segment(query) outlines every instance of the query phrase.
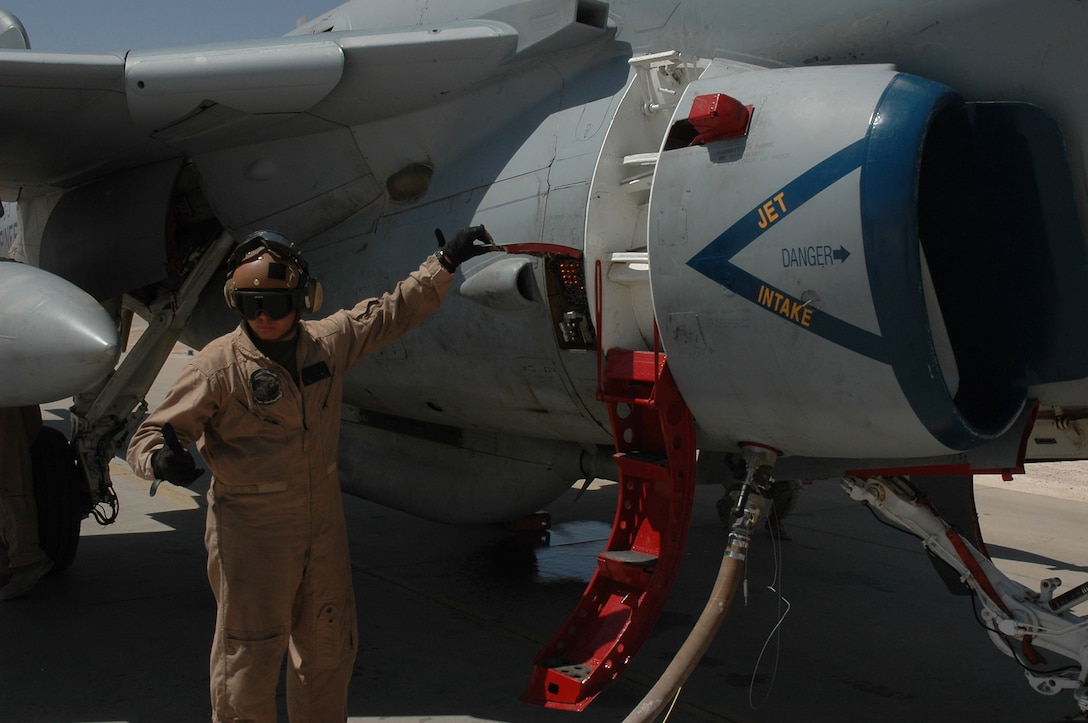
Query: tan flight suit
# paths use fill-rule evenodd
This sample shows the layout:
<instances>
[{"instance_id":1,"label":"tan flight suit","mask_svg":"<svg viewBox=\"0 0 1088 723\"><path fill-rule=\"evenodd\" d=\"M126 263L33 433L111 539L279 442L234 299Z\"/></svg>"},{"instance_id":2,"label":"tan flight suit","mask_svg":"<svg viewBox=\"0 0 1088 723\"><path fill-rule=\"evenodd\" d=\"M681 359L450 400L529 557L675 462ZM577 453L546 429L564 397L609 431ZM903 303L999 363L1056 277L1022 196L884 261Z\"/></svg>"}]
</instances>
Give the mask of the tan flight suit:
<instances>
[{"instance_id":1,"label":"tan flight suit","mask_svg":"<svg viewBox=\"0 0 1088 723\"><path fill-rule=\"evenodd\" d=\"M242 327L211 342L190 361L158 409L141 425L130 442L127 458L138 475L152 479L151 454L163 445L161 426L170 421L184 446L198 439L199 451L212 472L206 531L209 580L219 606L210 662L214 721L276 721L275 693L284 652L289 649L287 702L291 723L345 721L348 686L356 656L357 626L346 532L337 469L343 375L358 360L408 331L438 308L453 279L432 256L390 293L317 321L300 321L296 357L301 389L287 376L287 371L258 351Z\"/></svg>"},{"instance_id":2,"label":"tan flight suit","mask_svg":"<svg viewBox=\"0 0 1088 723\"><path fill-rule=\"evenodd\" d=\"M34 493L30 447L42 426L40 406L0 408L0 542L5 549L10 569L36 564L46 559L46 554L40 547L36 504Z\"/></svg>"}]
</instances>

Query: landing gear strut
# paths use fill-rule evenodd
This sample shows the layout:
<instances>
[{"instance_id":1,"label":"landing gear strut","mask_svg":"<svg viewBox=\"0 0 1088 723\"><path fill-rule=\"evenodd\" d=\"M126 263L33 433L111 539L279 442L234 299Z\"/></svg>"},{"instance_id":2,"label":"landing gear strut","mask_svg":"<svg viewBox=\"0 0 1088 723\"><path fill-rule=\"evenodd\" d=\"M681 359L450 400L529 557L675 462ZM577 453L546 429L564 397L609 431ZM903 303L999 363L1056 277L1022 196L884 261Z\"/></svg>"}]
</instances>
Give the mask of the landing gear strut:
<instances>
[{"instance_id":1,"label":"landing gear strut","mask_svg":"<svg viewBox=\"0 0 1088 723\"><path fill-rule=\"evenodd\" d=\"M987 558L944 521L925 498L920 496L908 480L901 477L843 479L843 487L852 498L870 506L919 537L927 551L956 571L960 580L976 594L982 606L980 615L994 644L1003 652L1020 661L1030 685L1039 693L1052 696L1063 690L1071 690L1083 716L1088 711L1088 621L1070 612L1070 608L1088 598L1088 582L1058 597L1052 596L1060 581L1054 578L1042 581L1039 592L1031 590L1007 577ZM1038 649L1050 650L1076 662L1077 666L1058 672L1038 673L1025 669L1029 666L1047 663Z\"/></svg>"},{"instance_id":2,"label":"landing gear strut","mask_svg":"<svg viewBox=\"0 0 1088 723\"><path fill-rule=\"evenodd\" d=\"M147 406L143 399L188 321L202 291L233 245L233 236L223 231L217 238L191 253L185 264L186 271L177 289L165 287L144 311L150 320L148 328L104 384L96 390L76 396L72 410L73 446L86 476L92 499L92 512L100 524L110 524L116 519L119 509L109 472L109 462L142 419Z\"/></svg>"}]
</instances>

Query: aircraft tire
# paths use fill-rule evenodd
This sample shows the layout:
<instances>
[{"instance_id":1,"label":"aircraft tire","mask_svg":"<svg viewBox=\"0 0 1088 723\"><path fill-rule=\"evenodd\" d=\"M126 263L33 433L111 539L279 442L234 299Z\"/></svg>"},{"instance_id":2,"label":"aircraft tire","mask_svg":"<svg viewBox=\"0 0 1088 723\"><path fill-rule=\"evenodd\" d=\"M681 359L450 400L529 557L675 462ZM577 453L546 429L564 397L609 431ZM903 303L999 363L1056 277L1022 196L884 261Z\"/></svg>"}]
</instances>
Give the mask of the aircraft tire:
<instances>
[{"instance_id":1,"label":"aircraft tire","mask_svg":"<svg viewBox=\"0 0 1088 723\"><path fill-rule=\"evenodd\" d=\"M70 566L74 560L78 546L81 521L85 515L86 486L75 454L63 433L50 427L42 427L31 447L32 467L39 533L39 544L54 563L53 573L59 572Z\"/></svg>"}]
</instances>

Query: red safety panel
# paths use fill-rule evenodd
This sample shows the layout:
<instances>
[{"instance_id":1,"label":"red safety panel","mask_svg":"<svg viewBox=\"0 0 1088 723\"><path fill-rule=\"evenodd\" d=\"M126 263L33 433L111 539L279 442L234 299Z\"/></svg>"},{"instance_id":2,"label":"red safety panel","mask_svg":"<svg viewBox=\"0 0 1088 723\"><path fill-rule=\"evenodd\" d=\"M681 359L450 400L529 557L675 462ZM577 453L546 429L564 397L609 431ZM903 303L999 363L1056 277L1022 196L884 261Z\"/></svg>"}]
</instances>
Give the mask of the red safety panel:
<instances>
[{"instance_id":1,"label":"red safety panel","mask_svg":"<svg viewBox=\"0 0 1088 723\"><path fill-rule=\"evenodd\" d=\"M604 371L602 399L608 404L619 469L619 492L616 516L606 550L598 556L598 568L573 613L537 657L530 683L521 700L550 708L582 711L606 686L620 676L654 627L676 578L687 536L693 503L696 472L696 442L693 418L677 389L661 353L614 350L609 352Z\"/></svg>"},{"instance_id":2,"label":"red safety panel","mask_svg":"<svg viewBox=\"0 0 1088 723\"><path fill-rule=\"evenodd\" d=\"M754 106L744 104L728 95L717 93L697 96L694 100L688 119L699 135L689 144L694 146L725 138L737 137L747 135Z\"/></svg>"}]
</instances>

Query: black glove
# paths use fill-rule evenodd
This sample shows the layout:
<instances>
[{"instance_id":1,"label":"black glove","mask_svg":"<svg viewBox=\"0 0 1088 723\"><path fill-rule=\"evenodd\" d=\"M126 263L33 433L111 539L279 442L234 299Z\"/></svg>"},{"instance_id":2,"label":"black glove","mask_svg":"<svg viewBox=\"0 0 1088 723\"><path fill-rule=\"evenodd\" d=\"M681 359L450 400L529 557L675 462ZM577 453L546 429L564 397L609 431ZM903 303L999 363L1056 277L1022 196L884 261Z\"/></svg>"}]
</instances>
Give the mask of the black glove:
<instances>
[{"instance_id":1,"label":"black glove","mask_svg":"<svg viewBox=\"0 0 1088 723\"><path fill-rule=\"evenodd\" d=\"M440 229L434 229L440 247L437 253L438 259L443 267L452 274L460 264L466 260L490 251L495 248L493 239L483 225L464 227L458 230L452 240L447 244L444 236ZM483 242L477 245L477 241Z\"/></svg>"},{"instance_id":2,"label":"black glove","mask_svg":"<svg viewBox=\"0 0 1088 723\"><path fill-rule=\"evenodd\" d=\"M165 445L153 453L151 459L152 467L156 477L180 486L188 486L202 474L204 470L196 468L194 459L188 451L182 447L171 424L166 422L162 428Z\"/></svg>"}]
</instances>

